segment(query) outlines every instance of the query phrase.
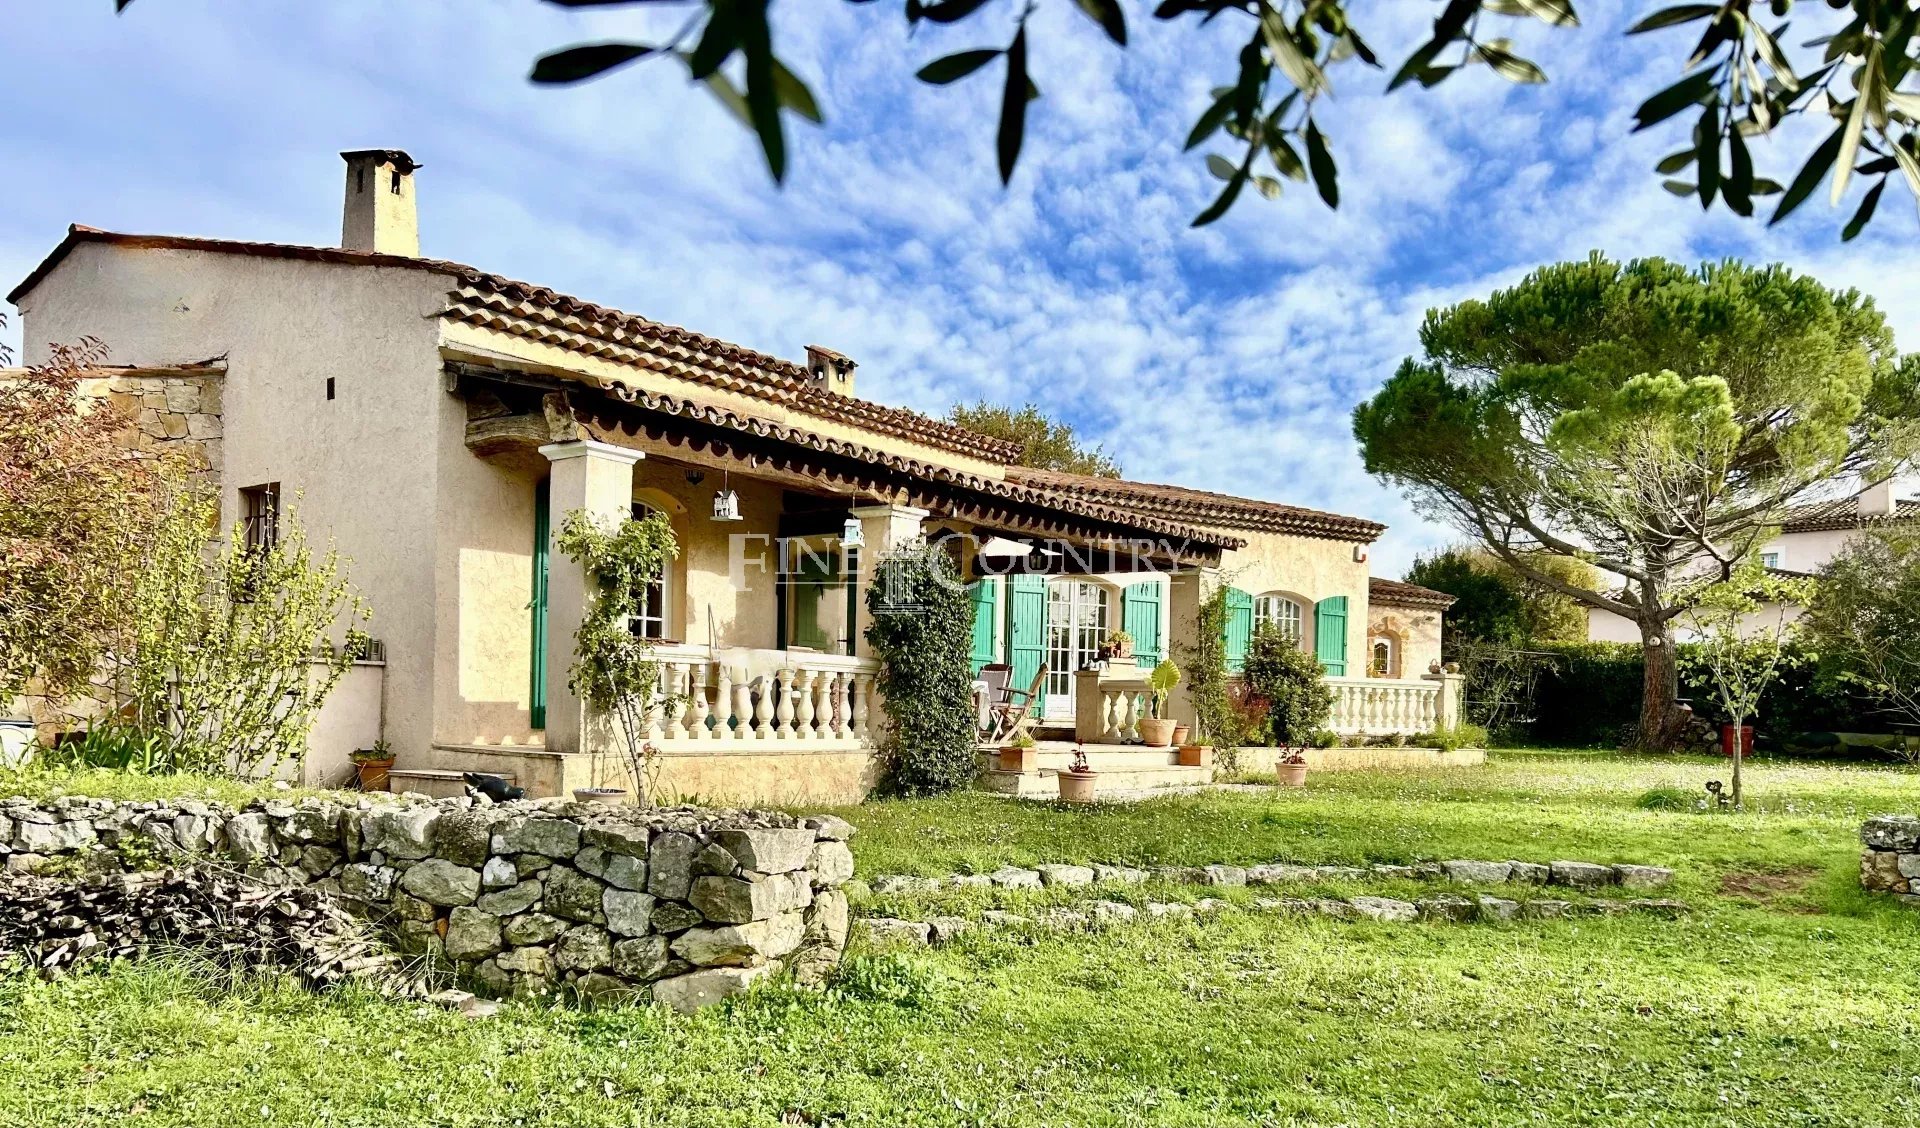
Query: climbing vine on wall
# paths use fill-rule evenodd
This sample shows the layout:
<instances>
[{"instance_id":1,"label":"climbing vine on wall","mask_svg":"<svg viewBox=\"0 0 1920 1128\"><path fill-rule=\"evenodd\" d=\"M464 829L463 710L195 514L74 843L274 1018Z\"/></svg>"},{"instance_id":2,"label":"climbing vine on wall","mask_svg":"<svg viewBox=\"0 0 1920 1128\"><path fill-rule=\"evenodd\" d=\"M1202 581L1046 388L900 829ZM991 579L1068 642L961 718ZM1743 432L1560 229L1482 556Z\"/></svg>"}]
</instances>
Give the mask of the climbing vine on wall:
<instances>
[{"instance_id":1,"label":"climbing vine on wall","mask_svg":"<svg viewBox=\"0 0 1920 1128\"><path fill-rule=\"evenodd\" d=\"M977 774L976 732L969 658L973 608L953 562L939 549L919 541L894 548L881 558L865 596L872 621L865 636L883 667L878 681L891 725L883 748L891 768L890 787L905 794L938 794L968 786Z\"/></svg>"}]
</instances>

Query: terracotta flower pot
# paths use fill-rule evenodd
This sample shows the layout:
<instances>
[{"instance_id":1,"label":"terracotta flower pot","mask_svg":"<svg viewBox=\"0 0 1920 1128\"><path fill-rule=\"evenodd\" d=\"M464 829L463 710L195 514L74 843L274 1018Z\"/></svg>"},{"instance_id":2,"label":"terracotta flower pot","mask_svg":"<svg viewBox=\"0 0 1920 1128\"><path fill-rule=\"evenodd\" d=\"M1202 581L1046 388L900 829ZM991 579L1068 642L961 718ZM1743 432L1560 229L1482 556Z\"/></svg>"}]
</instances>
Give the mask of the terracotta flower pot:
<instances>
[{"instance_id":1,"label":"terracotta flower pot","mask_svg":"<svg viewBox=\"0 0 1920 1128\"><path fill-rule=\"evenodd\" d=\"M1147 718L1138 721L1138 728L1144 744L1150 747L1168 747L1172 745L1175 726L1174 720L1163 718Z\"/></svg>"},{"instance_id":2,"label":"terracotta flower pot","mask_svg":"<svg viewBox=\"0 0 1920 1128\"><path fill-rule=\"evenodd\" d=\"M1283 762L1276 765L1276 781L1279 786L1298 788L1305 785L1309 765L1305 763L1287 763Z\"/></svg>"},{"instance_id":3,"label":"terracotta flower pot","mask_svg":"<svg viewBox=\"0 0 1920 1128\"><path fill-rule=\"evenodd\" d=\"M362 792L389 791L389 774L395 762L394 758L390 757L383 760L362 760L356 762L359 788Z\"/></svg>"},{"instance_id":4,"label":"terracotta flower pot","mask_svg":"<svg viewBox=\"0 0 1920 1128\"><path fill-rule=\"evenodd\" d=\"M607 805L617 805L625 799L627 792L622 788L590 787L573 789L573 797L577 803L597 803Z\"/></svg>"},{"instance_id":5,"label":"terracotta flower pot","mask_svg":"<svg viewBox=\"0 0 1920 1128\"><path fill-rule=\"evenodd\" d=\"M1183 746L1187 744L1190 730L1188 725L1176 722L1171 739L1173 744L1177 746Z\"/></svg>"},{"instance_id":6,"label":"terracotta flower pot","mask_svg":"<svg viewBox=\"0 0 1920 1128\"><path fill-rule=\"evenodd\" d=\"M1057 773L1060 802L1088 804L1095 802L1095 787L1098 773L1094 772L1079 773L1067 771Z\"/></svg>"},{"instance_id":7,"label":"terracotta flower pot","mask_svg":"<svg viewBox=\"0 0 1920 1128\"><path fill-rule=\"evenodd\" d=\"M1001 771L1026 773L1037 769L1037 748L1004 746L998 750L997 767Z\"/></svg>"},{"instance_id":8,"label":"terracotta flower pot","mask_svg":"<svg viewBox=\"0 0 1920 1128\"><path fill-rule=\"evenodd\" d=\"M1212 746L1182 743L1178 749L1179 765L1187 767L1212 767L1214 763L1214 750Z\"/></svg>"}]
</instances>

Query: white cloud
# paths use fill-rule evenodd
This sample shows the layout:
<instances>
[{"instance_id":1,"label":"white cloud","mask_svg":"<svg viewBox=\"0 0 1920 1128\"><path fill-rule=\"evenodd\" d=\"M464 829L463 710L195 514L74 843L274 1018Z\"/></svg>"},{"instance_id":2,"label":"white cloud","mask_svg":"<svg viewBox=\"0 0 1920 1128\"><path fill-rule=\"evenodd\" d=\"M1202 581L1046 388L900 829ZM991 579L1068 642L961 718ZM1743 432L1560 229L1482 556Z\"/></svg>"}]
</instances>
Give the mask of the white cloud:
<instances>
[{"instance_id":1,"label":"white cloud","mask_svg":"<svg viewBox=\"0 0 1920 1128\"><path fill-rule=\"evenodd\" d=\"M788 186L769 185L752 138L665 59L567 90L533 89L521 80L538 50L578 39L667 36L682 11L569 12L553 5L310 5L263 15L208 0L168 0L113 19L104 5L43 5L11 20L10 193L0 212L0 273L19 278L70 223L326 243L337 237L338 148L403 145L421 159L425 250L789 356L818 341L857 357L866 394L933 412L975 397L1042 404L1118 455L1131 474L1376 517L1395 526L1374 554L1376 572L1395 575L1415 552L1450 538L1364 474L1348 431L1349 412L1412 350L1423 310L1511 283L1540 262L1583 254L1775 257L1877 294L1908 347L1920 346L1920 285L1897 270L1914 218L1889 200L1878 228L1847 248L1834 241L1838 218L1815 205L1774 230L1671 198L1650 171L1684 129L1630 136L1633 104L1674 75L1673 43L1620 38L1621 13L1592 11L1576 33L1520 24L1517 43L1554 75L1548 86L1521 88L1472 72L1433 90L1384 94L1385 75L1344 71L1322 118L1342 160L1342 209L1331 214L1299 184L1275 204L1249 196L1222 223L1196 233L1186 225L1219 186L1181 145L1191 120L1234 69L1235 27L1161 26L1135 5L1133 47L1117 50L1068 4L1045 4L1033 30L1033 70L1045 96L1032 106L1027 151L1012 185L1002 189L992 160L999 68L939 90L914 82L911 69L947 51L1006 42L1007 21L908 30L892 5L812 5L780 27L795 68L811 80L830 117L823 130L795 124ZM1372 38L1383 58L1400 59L1428 30L1431 5L1388 5Z\"/></svg>"}]
</instances>

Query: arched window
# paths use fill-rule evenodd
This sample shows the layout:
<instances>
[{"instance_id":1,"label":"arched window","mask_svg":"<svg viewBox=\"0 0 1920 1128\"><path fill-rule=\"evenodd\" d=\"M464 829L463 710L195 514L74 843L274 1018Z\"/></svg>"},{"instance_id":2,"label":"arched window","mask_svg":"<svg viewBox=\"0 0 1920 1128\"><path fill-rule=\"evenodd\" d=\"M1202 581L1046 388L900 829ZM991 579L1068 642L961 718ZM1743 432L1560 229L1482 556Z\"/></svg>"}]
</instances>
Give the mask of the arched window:
<instances>
[{"instance_id":1,"label":"arched window","mask_svg":"<svg viewBox=\"0 0 1920 1128\"><path fill-rule=\"evenodd\" d=\"M1390 637L1377 637L1372 641L1369 674L1376 677L1398 677L1398 664L1394 640Z\"/></svg>"},{"instance_id":2,"label":"arched window","mask_svg":"<svg viewBox=\"0 0 1920 1128\"><path fill-rule=\"evenodd\" d=\"M1306 630L1307 622L1302 601L1286 594L1270 591L1255 598L1254 605L1254 621L1256 629L1269 625L1275 626L1287 637L1297 644L1304 647L1308 642Z\"/></svg>"}]
</instances>

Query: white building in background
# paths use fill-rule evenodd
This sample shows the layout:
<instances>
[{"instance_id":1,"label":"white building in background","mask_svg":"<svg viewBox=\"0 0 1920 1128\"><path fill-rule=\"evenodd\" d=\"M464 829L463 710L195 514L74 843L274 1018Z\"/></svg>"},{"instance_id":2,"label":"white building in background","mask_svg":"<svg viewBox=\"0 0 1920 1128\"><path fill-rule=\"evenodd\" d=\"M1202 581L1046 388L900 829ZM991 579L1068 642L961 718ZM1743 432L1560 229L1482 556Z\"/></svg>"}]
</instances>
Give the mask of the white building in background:
<instances>
[{"instance_id":1,"label":"white building in background","mask_svg":"<svg viewBox=\"0 0 1920 1128\"><path fill-rule=\"evenodd\" d=\"M1875 485L1855 495L1791 506L1777 536L1761 549L1760 562L1768 569L1784 575L1803 577L1816 573L1854 539L1875 528L1920 520L1920 499L1896 499L1894 481ZM1588 609L1588 641L1640 643L1640 633L1634 622L1608 610ZM1753 630L1773 630L1781 622L1797 621L1804 609L1791 605L1767 605L1748 619ZM1676 633L1683 641L1688 634L1683 621Z\"/></svg>"}]
</instances>

